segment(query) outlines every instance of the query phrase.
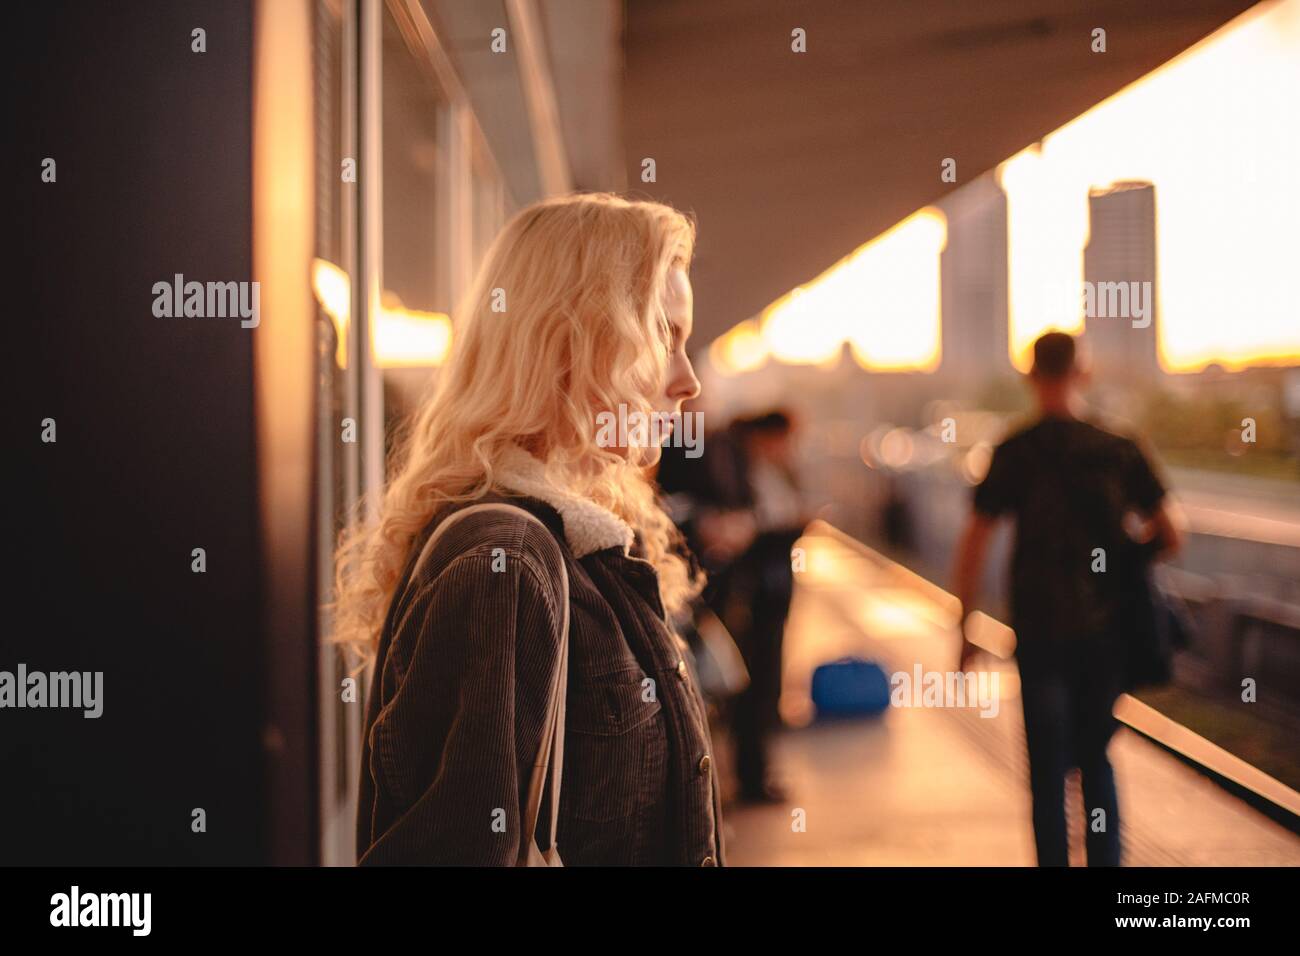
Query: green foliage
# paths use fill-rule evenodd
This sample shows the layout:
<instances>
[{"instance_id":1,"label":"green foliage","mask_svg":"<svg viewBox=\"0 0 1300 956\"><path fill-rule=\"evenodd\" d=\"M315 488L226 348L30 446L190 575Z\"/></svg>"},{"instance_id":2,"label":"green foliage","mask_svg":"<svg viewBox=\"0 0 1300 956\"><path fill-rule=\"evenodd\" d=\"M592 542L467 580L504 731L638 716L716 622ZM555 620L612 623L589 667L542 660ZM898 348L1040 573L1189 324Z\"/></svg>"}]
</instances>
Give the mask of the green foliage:
<instances>
[{"instance_id":1,"label":"green foliage","mask_svg":"<svg viewBox=\"0 0 1300 956\"><path fill-rule=\"evenodd\" d=\"M1281 411L1279 397L1268 389L1258 389L1249 400L1239 397L1199 391L1187 396L1164 390L1153 390L1145 396L1141 430L1169 461L1189 466L1277 477L1300 478L1300 462L1296 447L1296 425L1287 421ZM1254 443L1242 442L1244 419L1254 420Z\"/></svg>"}]
</instances>

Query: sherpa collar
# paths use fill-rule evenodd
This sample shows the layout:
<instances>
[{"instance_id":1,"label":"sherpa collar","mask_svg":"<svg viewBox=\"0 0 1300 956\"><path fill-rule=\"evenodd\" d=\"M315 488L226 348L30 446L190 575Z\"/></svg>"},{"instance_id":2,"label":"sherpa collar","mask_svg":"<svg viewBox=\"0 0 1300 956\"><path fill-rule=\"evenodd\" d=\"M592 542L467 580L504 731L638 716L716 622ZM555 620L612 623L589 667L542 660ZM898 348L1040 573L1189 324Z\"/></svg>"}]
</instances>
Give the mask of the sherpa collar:
<instances>
[{"instance_id":1,"label":"sherpa collar","mask_svg":"<svg viewBox=\"0 0 1300 956\"><path fill-rule=\"evenodd\" d=\"M611 511L593 501L557 488L546 480L544 463L523 448L513 444L504 454L495 475L496 483L506 489L539 499L554 507L562 517L566 541L577 558L611 547L620 547L626 556L634 540L634 532L626 522Z\"/></svg>"}]
</instances>

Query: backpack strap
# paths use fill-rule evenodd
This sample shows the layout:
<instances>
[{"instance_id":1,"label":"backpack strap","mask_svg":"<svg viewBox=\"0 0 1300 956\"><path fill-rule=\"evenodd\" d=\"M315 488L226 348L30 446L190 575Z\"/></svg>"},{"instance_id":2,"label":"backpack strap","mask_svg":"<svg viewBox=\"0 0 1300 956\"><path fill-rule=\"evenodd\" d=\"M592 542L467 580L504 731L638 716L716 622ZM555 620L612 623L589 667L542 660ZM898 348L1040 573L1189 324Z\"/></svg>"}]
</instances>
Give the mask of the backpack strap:
<instances>
[{"instance_id":1,"label":"backpack strap","mask_svg":"<svg viewBox=\"0 0 1300 956\"><path fill-rule=\"evenodd\" d=\"M560 865L557 846L559 802L561 789L567 689L569 630L569 583L567 569L562 558L559 567L562 625L558 662L549 690L547 715L538 752L532 768L517 865ZM431 553L439 537L452 525L464 517L486 510L504 510L521 514L550 532L542 521L526 509L511 504L490 502L472 505L455 511L442 520L426 542L411 570L408 580L414 579L416 572ZM536 830L543 792L549 787L550 799L549 826L547 832L547 849L543 852L536 846Z\"/></svg>"}]
</instances>

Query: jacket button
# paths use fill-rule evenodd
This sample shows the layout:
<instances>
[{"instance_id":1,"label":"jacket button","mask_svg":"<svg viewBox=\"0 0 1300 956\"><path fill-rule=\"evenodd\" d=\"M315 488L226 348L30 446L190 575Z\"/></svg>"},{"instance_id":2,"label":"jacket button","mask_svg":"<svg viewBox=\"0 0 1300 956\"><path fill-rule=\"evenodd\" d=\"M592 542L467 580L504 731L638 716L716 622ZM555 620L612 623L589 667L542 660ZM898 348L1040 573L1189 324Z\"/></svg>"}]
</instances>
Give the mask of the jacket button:
<instances>
[{"instance_id":1,"label":"jacket button","mask_svg":"<svg viewBox=\"0 0 1300 956\"><path fill-rule=\"evenodd\" d=\"M705 754L700 760L698 764L699 773L702 775L707 775L711 767L711 757L709 754Z\"/></svg>"},{"instance_id":2,"label":"jacket button","mask_svg":"<svg viewBox=\"0 0 1300 956\"><path fill-rule=\"evenodd\" d=\"M715 862L713 856L709 855L709 856L704 857L700 864L701 867L711 867L715 866Z\"/></svg>"},{"instance_id":3,"label":"jacket button","mask_svg":"<svg viewBox=\"0 0 1300 956\"><path fill-rule=\"evenodd\" d=\"M680 679L684 681L688 678L688 668L685 660L682 657L677 664L677 673Z\"/></svg>"}]
</instances>

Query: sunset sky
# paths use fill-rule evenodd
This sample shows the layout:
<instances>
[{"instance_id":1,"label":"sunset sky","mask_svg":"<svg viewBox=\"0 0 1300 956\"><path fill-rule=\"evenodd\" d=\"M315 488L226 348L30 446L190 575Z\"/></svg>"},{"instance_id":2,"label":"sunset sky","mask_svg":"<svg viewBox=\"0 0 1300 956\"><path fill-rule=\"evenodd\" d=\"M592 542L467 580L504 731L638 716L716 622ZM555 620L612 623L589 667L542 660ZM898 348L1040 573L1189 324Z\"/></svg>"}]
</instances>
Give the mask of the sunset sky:
<instances>
[{"instance_id":1,"label":"sunset sky","mask_svg":"<svg viewBox=\"0 0 1300 956\"><path fill-rule=\"evenodd\" d=\"M1082 329L1081 309L1060 292L1081 282L1088 231L1088 191L1131 179L1154 182L1157 202L1157 282L1160 360L1168 371L1194 371L1214 361L1234 369L1257 363L1300 361L1300 140L1300 0L1262 3L1202 42L998 166L997 176L1008 196L1010 351L1021 368L1032 340L1046 328ZM759 318L763 349L750 322L724 335L712 350L715 363L741 372L767 355L786 362L823 363L847 340L858 363L872 369L934 369L940 360L939 257L947 236L942 212L927 207L856 250L824 273L770 305Z\"/></svg>"},{"instance_id":2,"label":"sunset sky","mask_svg":"<svg viewBox=\"0 0 1300 956\"><path fill-rule=\"evenodd\" d=\"M1082 278L1084 248L1088 237L1088 190L1123 180L1145 180L1156 184L1157 285L1161 358L1169 371L1195 370L1213 361L1232 366L1300 357L1300 182L1295 165L1300 155L1300 0L1287 0L1257 7L1210 38L1045 138L1041 151L1026 150L999 167L999 178L1008 195L1011 350L1019 365L1034 338L1048 326L1079 330L1082 317L1058 296L1055 315L1035 307L1037 289Z\"/></svg>"}]
</instances>

